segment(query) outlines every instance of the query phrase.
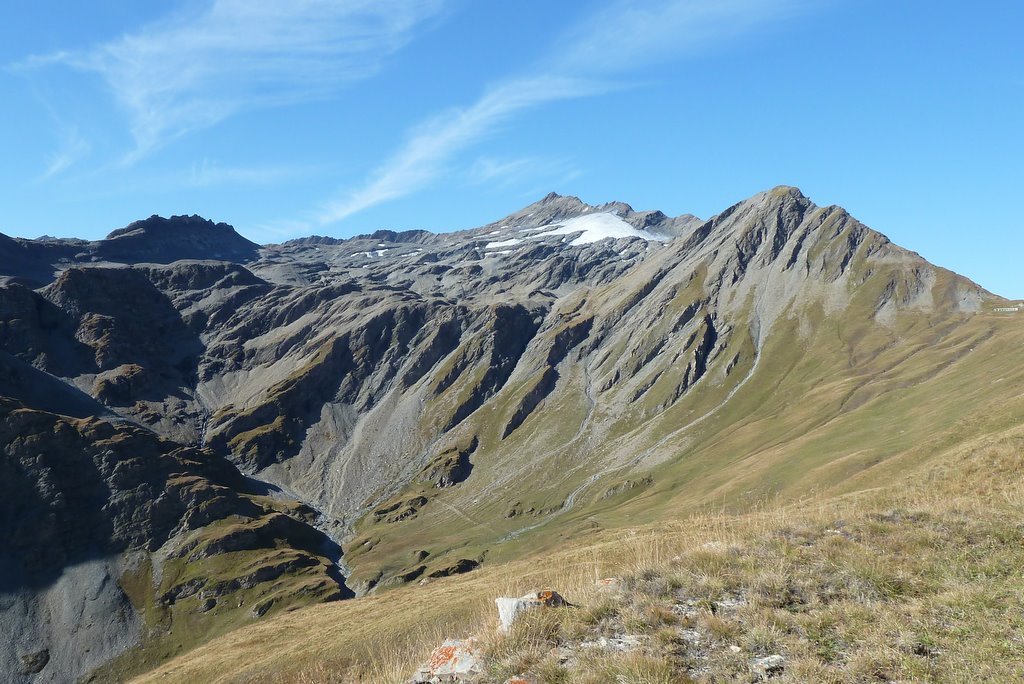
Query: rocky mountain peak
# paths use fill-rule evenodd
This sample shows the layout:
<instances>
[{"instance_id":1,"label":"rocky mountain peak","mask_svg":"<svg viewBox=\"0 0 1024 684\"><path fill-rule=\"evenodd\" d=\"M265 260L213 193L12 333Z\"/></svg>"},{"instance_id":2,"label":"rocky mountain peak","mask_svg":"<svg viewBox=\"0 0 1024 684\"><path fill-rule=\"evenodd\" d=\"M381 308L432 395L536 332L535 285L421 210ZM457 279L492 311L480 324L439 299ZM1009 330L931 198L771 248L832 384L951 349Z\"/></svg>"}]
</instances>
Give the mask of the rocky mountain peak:
<instances>
[{"instance_id":1,"label":"rocky mountain peak","mask_svg":"<svg viewBox=\"0 0 1024 684\"><path fill-rule=\"evenodd\" d=\"M234 228L226 223L220 222L216 223L197 215L174 215L169 218L165 218L155 214L146 219L134 221L127 226L113 231L106 236L107 241L129 236L146 234L153 236L175 232L179 236L187 233L213 231L221 233L235 233Z\"/></svg>"},{"instance_id":2,"label":"rocky mountain peak","mask_svg":"<svg viewBox=\"0 0 1024 684\"><path fill-rule=\"evenodd\" d=\"M157 263L168 263L182 259L209 259L239 261L250 261L257 257L259 246L239 235L231 225L222 222L217 223L196 215L165 218L155 215L147 219L134 222L123 228L111 232L106 239L98 244L99 256L110 260L131 263L149 261Z\"/></svg>"},{"instance_id":3,"label":"rocky mountain peak","mask_svg":"<svg viewBox=\"0 0 1024 684\"><path fill-rule=\"evenodd\" d=\"M592 208L577 197L562 195L552 192L541 199L514 213L508 218L529 216L562 217L571 216Z\"/></svg>"},{"instance_id":4,"label":"rocky mountain peak","mask_svg":"<svg viewBox=\"0 0 1024 684\"><path fill-rule=\"evenodd\" d=\"M778 185L767 191L765 194L778 197L791 197L795 199L801 199L808 200L807 196L797 186L782 185Z\"/></svg>"}]
</instances>

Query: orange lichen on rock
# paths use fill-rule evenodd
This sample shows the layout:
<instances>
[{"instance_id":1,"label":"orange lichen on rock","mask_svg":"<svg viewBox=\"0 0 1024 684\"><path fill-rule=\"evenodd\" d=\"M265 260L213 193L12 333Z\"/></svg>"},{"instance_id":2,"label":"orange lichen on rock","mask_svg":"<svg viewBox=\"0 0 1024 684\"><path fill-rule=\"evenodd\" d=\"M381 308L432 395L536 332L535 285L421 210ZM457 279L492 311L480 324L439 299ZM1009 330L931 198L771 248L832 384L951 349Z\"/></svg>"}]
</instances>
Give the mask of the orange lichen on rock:
<instances>
[{"instance_id":1,"label":"orange lichen on rock","mask_svg":"<svg viewBox=\"0 0 1024 684\"><path fill-rule=\"evenodd\" d=\"M458 647L453 645L448 646L443 646L439 647L432 652L427 664L427 667L432 670L435 670L451 663L456 660Z\"/></svg>"},{"instance_id":2,"label":"orange lichen on rock","mask_svg":"<svg viewBox=\"0 0 1024 684\"><path fill-rule=\"evenodd\" d=\"M466 676L480 674L481 664L477 640L473 638L463 640L447 640L432 652L427 662L420 670L418 676L412 681L423 681L439 676Z\"/></svg>"}]
</instances>

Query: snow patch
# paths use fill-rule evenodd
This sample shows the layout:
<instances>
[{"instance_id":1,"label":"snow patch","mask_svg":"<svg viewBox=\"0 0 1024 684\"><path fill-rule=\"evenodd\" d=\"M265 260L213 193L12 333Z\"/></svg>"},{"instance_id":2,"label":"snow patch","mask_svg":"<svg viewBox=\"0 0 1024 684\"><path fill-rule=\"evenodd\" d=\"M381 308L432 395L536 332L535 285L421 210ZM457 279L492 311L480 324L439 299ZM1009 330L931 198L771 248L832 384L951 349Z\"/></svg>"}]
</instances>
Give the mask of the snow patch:
<instances>
[{"instance_id":1,"label":"snow patch","mask_svg":"<svg viewBox=\"0 0 1024 684\"><path fill-rule=\"evenodd\" d=\"M511 246L517 245L523 242L523 240L519 238L512 238L512 239L501 241L487 243L484 248L488 250L493 249L498 249Z\"/></svg>"},{"instance_id":2,"label":"snow patch","mask_svg":"<svg viewBox=\"0 0 1024 684\"><path fill-rule=\"evenodd\" d=\"M357 256L362 256L368 258L378 257L382 257L389 249L379 249L373 251L359 252L354 255Z\"/></svg>"},{"instance_id":3,"label":"snow patch","mask_svg":"<svg viewBox=\"0 0 1024 684\"><path fill-rule=\"evenodd\" d=\"M597 242L606 239L618 239L634 237L650 241L667 241L669 236L638 230L613 213L607 212L600 213L583 215L558 223L534 229L527 229L519 232L537 231L528 238L536 238L554 235L568 235L581 233L568 243L575 246Z\"/></svg>"}]
</instances>

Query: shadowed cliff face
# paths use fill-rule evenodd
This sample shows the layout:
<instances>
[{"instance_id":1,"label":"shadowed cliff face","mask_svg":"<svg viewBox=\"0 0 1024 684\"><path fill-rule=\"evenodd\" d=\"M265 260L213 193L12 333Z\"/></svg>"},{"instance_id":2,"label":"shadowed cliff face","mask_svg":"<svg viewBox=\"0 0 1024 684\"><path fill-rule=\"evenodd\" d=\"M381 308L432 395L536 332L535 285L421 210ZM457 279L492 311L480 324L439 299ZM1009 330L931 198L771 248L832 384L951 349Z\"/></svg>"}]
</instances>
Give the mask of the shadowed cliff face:
<instances>
[{"instance_id":1,"label":"shadowed cliff face","mask_svg":"<svg viewBox=\"0 0 1024 684\"><path fill-rule=\"evenodd\" d=\"M197 216L177 216L166 219L156 215L147 219L135 222L124 228L111 232L106 239L96 244L96 255L105 260L124 263L169 263L184 259L214 259L242 263L253 260L258 257L258 246L237 234L231 226L225 223L214 223Z\"/></svg>"},{"instance_id":2,"label":"shadowed cliff face","mask_svg":"<svg viewBox=\"0 0 1024 684\"><path fill-rule=\"evenodd\" d=\"M10 590L24 585L45 587L69 565L135 548L152 551L160 547L180 525L186 530L210 521L210 517L197 515L199 508L208 508L214 497L212 477L229 496L223 505L238 512L247 511L241 495L233 490L243 485L240 476L226 463L209 455L162 440L149 432L133 426L116 427L107 421L66 419L50 413L25 409L9 399L0 401L0 443L4 444L2 467L2 544L6 550L3 589ZM203 497L178 486L184 477L207 481Z\"/></svg>"},{"instance_id":3,"label":"shadowed cliff face","mask_svg":"<svg viewBox=\"0 0 1024 684\"><path fill-rule=\"evenodd\" d=\"M894 245L837 207L818 207L793 188L775 188L731 207L709 220L636 211L619 202L595 207L555 194L488 226L450 234L382 231L350 239L308 238L257 249L225 225L185 217L140 221L97 243L0 240L0 249L31 253L32 274L4 261L0 291L0 393L14 398L4 406L5 532L17 554L4 571L9 587L31 595L83 560L145 554L154 569L153 592L135 592L133 610L195 615L200 624L235 624L220 597L241 592L253 613L400 583L468 571L515 548L621 520L706 504L743 505L808 486L841 487L901 448L897 425L875 428L855 453L834 441L859 416L910 415L900 392L938 386L965 365L966 352L1004 333L989 313L998 298ZM815 414L790 410L798 397L812 402ZM761 459L738 472L735 464L750 453ZM341 549L344 544L345 581L334 563ZM207 575L187 568L208 561Z\"/></svg>"},{"instance_id":4,"label":"shadowed cliff face","mask_svg":"<svg viewBox=\"0 0 1024 684\"><path fill-rule=\"evenodd\" d=\"M208 451L181 446L134 425L119 425L93 418L77 420L23 407L13 400L0 398L0 543L5 551L0 562L0 595L6 608L0 620L0 630L7 635L0 657L2 671L28 676L34 673L19 670L24 656L46 651L45 681L73 681L133 645L143 652L166 635L215 630L217 621L233 620L233 614L259 612L299 600L331 600L350 595L334 564L338 546L314 528L315 512L294 502L275 501L259 495L232 465ZM74 614L88 614L101 624L98 632L90 635L92 624L74 625ZM161 624L161 630L140 632L136 613ZM106 606L106 611L93 615L95 605ZM191 616L204 614L207 625Z\"/></svg>"},{"instance_id":5,"label":"shadowed cliff face","mask_svg":"<svg viewBox=\"0 0 1024 684\"><path fill-rule=\"evenodd\" d=\"M38 287L51 282L59 272L71 265L82 264L130 264L147 263L166 264L185 259L214 259L244 263L258 258L259 246L240 236L229 224L212 222L197 216L174 216L166 219L155 215L114 231L101 241L46 238L31 240L0 235L0 279Z\"/></svg>"}]
</instances>

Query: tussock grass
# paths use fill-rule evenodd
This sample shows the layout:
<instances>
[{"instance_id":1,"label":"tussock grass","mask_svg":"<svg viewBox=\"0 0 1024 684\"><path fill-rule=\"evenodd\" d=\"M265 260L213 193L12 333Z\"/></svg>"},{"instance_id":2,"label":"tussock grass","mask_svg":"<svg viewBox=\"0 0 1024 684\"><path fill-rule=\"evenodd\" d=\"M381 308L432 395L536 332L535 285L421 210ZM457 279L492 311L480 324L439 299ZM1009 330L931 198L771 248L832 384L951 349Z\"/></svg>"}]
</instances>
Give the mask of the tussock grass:
<instances>
[{"instance_id":1,"label":"tussock grass","mask_svg":"<svg viewBox=\"0 0 1024 684\"><path fill-rule=\"evenodd\" d=\"M139 682L280 682L284 684L396 682L409 675L443 639L477 634L483 639L493 682L527 670L547 682L636 682L749 681L751 659L773 653L785 655L786 669L779 682L974 681L1020 681L1024 675L1024 480L1024 427L966 445L884 488L832 498L816 498L739 515L707 514L647 527L603 532L576 546L421 586L406 587L376 596L289 612L226 635L140 678ZM507 635L497 635L493 598L547 586L556 588L579 607L530 613ZM626 653L578 648L581 642L625 633L643 637L642 648ZM596 578L624 576L622 598L613 598L594 587ZM575 655L569 666L563 661L567 649ZM684 636L698 634L696 645Z\"/></svg>"}]
</instances>

